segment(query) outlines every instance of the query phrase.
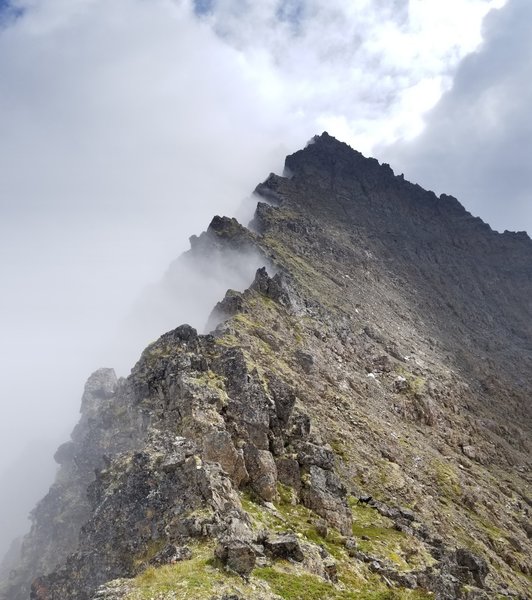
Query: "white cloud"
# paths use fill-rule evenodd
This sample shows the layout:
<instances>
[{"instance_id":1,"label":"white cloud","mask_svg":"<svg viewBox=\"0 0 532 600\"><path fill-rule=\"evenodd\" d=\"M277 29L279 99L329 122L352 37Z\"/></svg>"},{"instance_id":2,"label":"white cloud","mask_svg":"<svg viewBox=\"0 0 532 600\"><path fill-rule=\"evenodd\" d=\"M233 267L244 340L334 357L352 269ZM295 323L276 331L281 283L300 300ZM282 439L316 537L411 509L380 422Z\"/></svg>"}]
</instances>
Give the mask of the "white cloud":
<instances>
[{"instance_id":1,"label":"white cloud","mask_svg":"<svg viewBox=\"0 0 532 600\"><path fill-rule=\"evenodd\" d=\"M481 43L480 22L490 9L502 5L504 0L453 0L444 3L438 0L379 0L334 0L324 3L317 0L282 2L243 3L236 0L217 0L204 18L225 42L244 52L255 73L259 88L283 104L287 113L303 115L306 122L330 123L332 133L356 145L358 149L369 152L373 145L420 133L422 114L434 106L443 91L449 87L458 62ZM295 19L278 20L281 6L288 6L284 14L297 14Z\"/></svg>"}]
</instances>

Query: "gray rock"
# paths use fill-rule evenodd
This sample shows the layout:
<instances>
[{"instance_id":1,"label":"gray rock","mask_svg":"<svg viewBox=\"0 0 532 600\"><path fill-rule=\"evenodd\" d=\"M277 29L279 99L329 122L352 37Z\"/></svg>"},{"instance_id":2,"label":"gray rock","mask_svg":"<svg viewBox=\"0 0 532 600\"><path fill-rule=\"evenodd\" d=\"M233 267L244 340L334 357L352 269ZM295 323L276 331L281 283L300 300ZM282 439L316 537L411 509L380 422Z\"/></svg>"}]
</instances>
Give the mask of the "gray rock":
<instances>
[{"instance_id":1,"label":"gray rock","mask_svg":"<svg viewBox=\"0 0 532 600\"><path fill-rule=\"evenodd\" d=\"M218 462L222 468L226 471L236 487L239 487L250 479L246 468L242 450L237 450L232 441L230 434L226 431L219 431L215 430L205 436L203 440L203 456L204 460Z\"/></svg>"},{"instance_id":2,"label":"gray rock","mask_svg":"<svg viewBox=\"0 0 532 600\"><path fill-rule=\"evenodd\" d=\"M456 550L456 562L459 567L466 569L477 586L481 588L484 587L485 579L489 571L486 561L482 558L476 555L469 550L464 548L460 548Z\"/></svg>"},{"instance_id":3,"label":"gray rock","mask_svg":"<svg viewBox=\"0 0 532 600\"><path fill-rule=\"evenodd\" d=\"M346 540L345 545L346 549L350 557L355 557L358 549L358 545L355 538L351 537L350 537Z\"/></svg>"},{"instance_id":4,"label":"gray rock","mask_svg":"<svg viewBox=\"0 0 532 600\"><path fill-rule=\"evenodd\" d=\"M102 586L97 590L91 600L121 600L127 596L132 590L132 585L131 581L121 579L112 581Z\"/></svg>"},{"instance_id":5,"label":"gray rock","mask_svg":"<svg viewBox=\"0 0 532 600\"><path fill-rule=\"evenodd\" d=\"M312 354L299 350L297 350L295 354L295 358L302 368L306 374L311 373L314 367L314 358Z\"/></svg>"},{"instance_id":6,"label":"gray rock","mask_svg":"<svg viewBox=\"0 0 532 600\"><path fill-rule=\"evenodd\" d=\"M99 401L111 398L115 393L118 382L114 369L108 368L101 368L96 371L90 376L85 385L81 406L81 413L97 409Z\"/></svg>"},{"instance_id":7,"label":"gray rock","mask_svg":"<svg viewBox=\"0 0 532 600\"><path fill-rule=\"evenodd\" d=\"M315 525L316 532L323 538L326 538L328 534L328 527L326 521L320 519Z\"/></svg>"},{"instance_id":8,"label":"gray rock","mask_svg":"<svg viewBox=\"0 0 532 600\"><path fill-rule=\"evenodd\" d=\"M288 426L289 436L292 439L299 440L308 438L310 434L311 425L310 418L307 414L303 413L299 413L292 415Z\"/></svg>"},{"instance_id":9,"label":"gray rock","mask_svg":"<svg viewBox=\"0 0 532 600\"><path fill-rule=\"evenodd\" d=\"M351 511L347 505L345 488L336 474L331 471L315 466L310 466L308 473L303 478L303 486L301 492L301 498L304 505L313 510L341 532L343 535L349 535L351 531L352 519Z\"/></svg>"},{"instance_id":10,"label":"gray rock","mask_svg":"<svg viewBox=\"0 0 532 600\"><path fill-rule=\"evenodd\" d=\"M256 554L251 544L247 542L233 539L233 540L222 541L217 547L215 551L215 555L227 569L232 571L243 577L248 577L255 566L256 562Z\"/></svg>"},{"instance_id":11,"label":"gray rock","mask_svg":"<svg viewBox=\"0 0 532 600\"><path fill-rule=\"evenodd\" d=\"M298 539L296 535L292 533L283 533L285 534L273 535L269 535L264 541L264 549L271 554L273 558L280 559L295 560L293 561L302 562L305 558Z\"/></svg>"},{"instance_id":12,"label":"gray rock","mask_svg":"<svg viewBox=\"0 0 532 600\"><path fill-rule=\"evenodd\" d=\"M371 560L373 561L369 562L369 567L370 571L378 573L382 571L382 564L380 561L376 560Z\"/></svg>"},{"instance_id":13,"label":"gray rock","mask_svg":"<svg viewBox=\"0 0 532 600\"><path fill-rule=\"evenodd\" d=\"M150 563L150 564L157 565L173 564L182 561L192 559L192 551L186 546L178 546L174 544L170 544L154 556Z\"/></svg>"},{"instance_id":14,"label":"gray rock","mask_svg":"<svg viewBox=\"0 0 532 600\"><path fill-rule=\"evenodd\" d=\"M182 437L178 437L174 441L170 450L165 453L165 457L161 464L161 469L167 472L170 472L178 468L184 464L187 459L197 453L197 448L193 442Z\"/></svg>"},{"instance_id":15,"label":"gray rock","mask_svg":"<svg viewBox=\"0 0 532 600\"><path fill-rule=\"evenodd\" d=\"M299 492L301 488L301 476L299 464L297 460L290 458L276 458L277 474L279 482L294 489Z\"/></svg>"},{"instance_id":16,"label":"gray rock","mask_svg":"<svg viewBox=\"0 0 532 600\"><path fill-rule=\"evenodd\" d=\"M411 510L403 507L399 507L399 510L401 517L410 522L411 522L415 521L416 517L414 512Z\"/></svg>"},{"instance_id":17,"label":"gray rock","mask_svg":"<svg viewBox=\"0 0 532 600\"><path fill-rule=\"evenodd\" d=\"M462 445L461 448L462 452L465 456L471 460L476 460L477 458L477 452L475 448L473 446L469 445Z\"/></svg>"},{"instance_id":18,"label":"gray rock","mask_svg":"<svg viewBox=\"0 0 532 600\"><path fill-rule=\"evenodd\" d=\"M334 454L331 448L321 446L305 441L294 443L294 447L297 453L297 458L300 465L308 467L314 465L323 469L332 470L334 466Z\"/></svg>"},{"instance_id":19,"label":"gray rock","mask_svg":"<svg viewBox=\"0 0 532 600\"><path fill-rule=\"evenodd\" d=\"M402 376L399 376L395 378L394 383L394 390L399 393L407 391L409 388L409 386L408 382L406 378Z\"/></svg>"},{"instance_id":20,"label":"gray rock","mask_svg":"<svg viewBox=\"0 0 532 600\"><path fill-rule=\"evenodd\" d=\"M271 374L268 379L268 386L273 398L275 405L277 419L278 419L282 427L286 427L289 421L296 399L296 395L293 389L292 389L276 375Z\"/></svg>"},{"instance_id":21,"label":"gray rock","mask_svg":"<svg viewBox=\"0 0 532 600\"><path fill-rule=\"evenodd\" d=\"M252 283L251 288L279 303L286 307L290 307L292 305L289 292L285 278L282 274L278 273L272 278L270 278L265 268L263 267L257 270L254 282Z\"/></svg>"},{"instance_id":22,"label":"gray rock","mask_svg":"<svg viewBox=\"0 0 532 600\"><path fill-rule=\"evenodd\" d=\"M228 290L222 300L216 304L208 319L206 328L209 332L220 323L241 312L244 305L242 294L234 290Z\"/></svg>"},{"instance_id":23,"label":"gray rock","mask_svg":"<svg viewBox=\"0 0 532 600\"><path fill-rule=\"evenodd\" d=\"M338 583L337 563L332 557L328 557L323 560L324 575L327 580L333 583Z\"/></svg>"},{"instance_id":24,"label":"gray rock","mask_svg":"<svg viewBox=\"0 0 532 600\"><path fill-rule=\"evenodd\" d=\"M272 454L267 450L260 450L251 444L247 444L244 448L244 456L246 468L249 475L250 483L253 490L264 500L268 502L273 501L277 495L277 470L275 461Z\"/></svg>"},{"instance_id":25,"label":"gray rock","mask_svg":"<svg viewBox=\"0 0 532 600\"><path fill-rule=\"evenodd\" d=\"M230 422L234 430L234 435L247 441L260 449L265 450L269 448L269 436L271 416L271 399L266 394L258 373L249 371L245 356L241 349L233 348L225 351L214 366L221 371L226 380L225 384L229 398L227 404L224 408L225 419Z\"/></svg>"},{"instance_id":26,"label":"gray rock","mask_svg":"<svg viewBox=\"0 0 532 600\"><path fill-rule=\"evenodd\" d=\"M57 450L54 455L54 459L59 465L63 465L71 462L74 460L76 449L74 442L70 441L62 444Z\"/></svg>"}]
</instances>

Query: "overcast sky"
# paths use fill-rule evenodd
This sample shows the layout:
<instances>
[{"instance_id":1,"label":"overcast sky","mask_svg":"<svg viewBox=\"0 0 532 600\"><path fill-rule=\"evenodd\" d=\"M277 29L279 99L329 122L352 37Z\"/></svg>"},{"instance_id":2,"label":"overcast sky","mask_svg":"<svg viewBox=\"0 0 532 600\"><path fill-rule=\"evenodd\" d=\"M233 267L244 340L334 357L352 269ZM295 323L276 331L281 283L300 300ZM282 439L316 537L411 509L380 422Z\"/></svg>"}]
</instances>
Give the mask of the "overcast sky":
<instances>
[{"instance_id":1,"label":"overcast sky","mask_svg":"<svg viewBox=\"0 0 532 600\"><path fill-rule=\"evenodd\" d=\"M146 343L163 331L141 332L124 346L115 340L144 289L161 278L171 260L188 247L188 237L205 229L214 214L234 214L248 203L251 190L273 170L280 171L285 155L302 147L311 136L325 130L362 151L391 163L395 170L435 190L455 194L473 212L498 229L532 230L529 195L532 130L527 112L532 100L530 24L532 4L527 0L263 0L257 3L240 0L0 0L0 327L1 376L0 473L25 455L30 440L51 440L52 447L67 436L76 418L83 382L98 366L115 366L124 376ZM40 450L33 464L23 459L25 482L48 478ZM177 305L168 328L187 320L199 322L208 315L191 315Z\"/></svg>"}]
</instances>

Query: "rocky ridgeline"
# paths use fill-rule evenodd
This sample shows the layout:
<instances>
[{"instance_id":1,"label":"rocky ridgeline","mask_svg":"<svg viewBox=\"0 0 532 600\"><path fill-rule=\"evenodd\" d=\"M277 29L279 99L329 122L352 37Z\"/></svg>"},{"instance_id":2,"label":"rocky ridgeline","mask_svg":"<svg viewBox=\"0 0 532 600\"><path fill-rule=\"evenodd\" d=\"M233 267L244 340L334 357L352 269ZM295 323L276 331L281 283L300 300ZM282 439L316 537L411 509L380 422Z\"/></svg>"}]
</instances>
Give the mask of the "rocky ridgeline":
<instances>
[{"instance_id":1,"label":"rocky ridgeline","mask_svg":"<svg viewBox=\"0 0 532 600\"><path fill-rule=\"evenodd\" d=\"M82 406L83 418L78 430L90 422L79 448L75 441L58 449L64 471L77 469L79 460L96 469L96 479L87 487L87 508L78 523L86 520L79 531L79 545L72 544L66 563L50 575L37 578L32 585L33 598L90 598L97 585L119 576L133 576L140 568L137 561L148 555L151 542L165 541L165 548L149 560L170 562L188 557L182 546L198 538L220 539L219 557L234 571L248 576L255 563L258 541L236 491L247 487L260 502L270 503L277 498L277 483L301 484L302 476L307 476L302 502L346 535L351 531L351 514L347 504L346 490L333 470L335 458L331 449L312 442L309 415L294 411L295 393L273 373L264 384L255 368L251 370L241 348L223 345L214 336L199 336L195 330L186 325L166 334L146 350L127 381L117 382L111 369L98 371L88 380ZM277 297L275 283L261 270L254 285ZM279 539L265 537L262 544L275 554L281 552ZM56 495L46 498L50 511L65 509ZM105 431L109 442L103 450L101 440L94 438L95 431ZM125 433L120 423L135 423L134 435ZM302 555L296 538L288 554ZM295 458L287 456L287 445L296 451ZM75 515L68 514L71 528L76 521Z\"/></svg>"},{"instance_id":2,"label":"rocky ridgeline","mask_svg":"<svg viewBox=\"0 0 532 600\"><path fill-rule=\"evenodd\" d=\"M260 200L250 230L227 218L216 217L205 234L192 238L187 262L227 261L231 266L250 253L264 261L245 293L229 290L212 311L206 336L185 325L166 333L144 351L128 379L117 379L112 369L100 369L89 378L83 394L80 423L55 456L61 467L56 481L32 514L33 525L0 596L8 600L224 599L293 599L417 598L456 599L527 598L532 566L530 511L530 441L532 244L525 234L496 234L448 196L437 197L393 174L390 169L323 134L305 149L287 158L285 177L271 176L255 190Z\"/></svg>"}]
</instances>

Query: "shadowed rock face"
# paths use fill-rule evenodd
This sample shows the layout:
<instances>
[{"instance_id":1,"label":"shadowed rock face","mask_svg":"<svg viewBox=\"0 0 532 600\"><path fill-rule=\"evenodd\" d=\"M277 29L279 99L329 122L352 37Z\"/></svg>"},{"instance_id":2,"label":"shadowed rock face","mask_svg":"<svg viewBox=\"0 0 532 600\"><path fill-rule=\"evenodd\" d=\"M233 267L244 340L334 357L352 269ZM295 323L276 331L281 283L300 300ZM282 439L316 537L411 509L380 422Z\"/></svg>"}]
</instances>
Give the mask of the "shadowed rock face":
<instances>
[{"instance_id":1,"label":"shadowed rock face","mask_svg":"<svg viewBox=\"0 0 532 600\"><path fill-rule=\"evenodd\" d=\"M286 598L300 588L340 600L394 593L396 598L437 598L442 600L525 596L532 571L530 533L530 405L532 361L532 243L526 234L497 233L467 213L454 198L434 195L394 175L390 167L366 158L325 133L286 159L285 178L273 175L257 187L258 205L251 231L231 219L216 217L205 234L193 239L186 261L209 265L209 255L238 269L238 253L260 257L264 264L243 294L230 289L211 314L212 334L200 335L186 324L166 333L146 349L128 378L117 380L111 368L97 371L86 384L80 421L69 441L58 449L55 460L62 466L56 481L33 513L33 528L22 544L21 560L4 584L3 600L71 600L158 598ZM175 572L175 587L157 587L155 583ZM182 587L194 576L194 593Z\"/></svg>"}]
</instances>

